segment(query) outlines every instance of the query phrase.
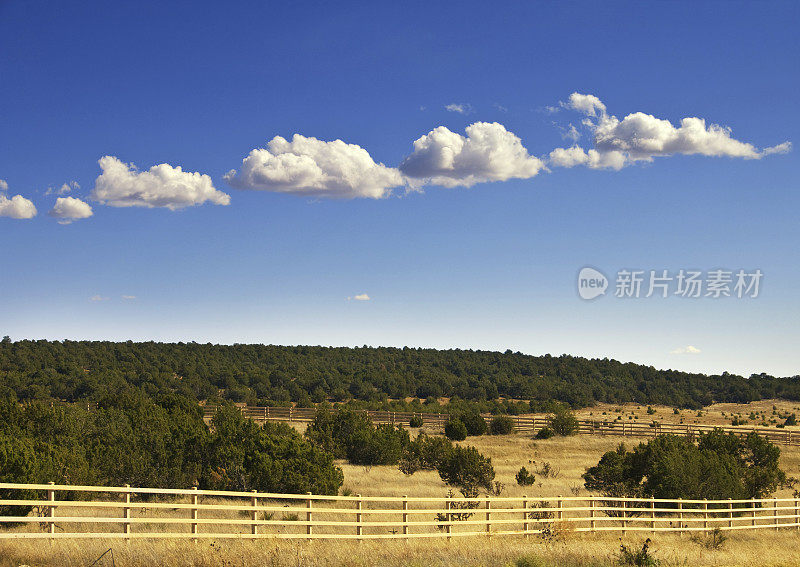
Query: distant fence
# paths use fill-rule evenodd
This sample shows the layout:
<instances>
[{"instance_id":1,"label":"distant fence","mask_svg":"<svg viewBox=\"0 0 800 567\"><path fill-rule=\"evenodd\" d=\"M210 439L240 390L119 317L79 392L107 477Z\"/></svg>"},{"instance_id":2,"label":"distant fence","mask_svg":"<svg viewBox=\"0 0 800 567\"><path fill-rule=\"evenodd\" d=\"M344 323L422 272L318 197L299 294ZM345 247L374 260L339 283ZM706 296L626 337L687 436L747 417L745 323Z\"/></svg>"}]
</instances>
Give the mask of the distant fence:
<instances>
[{"instance_id":1,"label":"distant fence","mask_svg":"<svg viewBox=\"0 0 800 567\"><path fill-rule=\"evenodd\" d=\"M0 483L0 510L33 508L33 514L0 515L0 539L68 539L93 538L138 539L172 538L299 539L396 539L507 535L525 536L573 532L676 532L706 532L712 530L777 530L791 528L800 529L800 499L706 500L683 500L616 498L600 496L537 498L520 497L448 498L332 496L196 490Z\"/></svg>"},{"instance_id":2,"label":"distant fence","mask_svg":"<svg viewBox=\"0 0 800 567\"><path fill-rule=\"evenodd\" d=\"M694 438L700 433L705 433L717 429L743 436L753 431L777 444L800 446L800 431L773 428L719 427L704 425L640 423L606 420L592 420L584 419L579 421L579 434L600 435L613 435L637 437L653 437L660 434L670 434ZM317 409L313 408L244 406L239 408L245 416L262 423L268 421L309 422L315 418ZM437 427L444 427L450 416L444 413L406 412L362 410L377 424L387 423L408 426L412 417L421 417L424 426ZM514 420L516 432L533 434L550 424L546 416L519 415L510 417ZM204 417L208 420L212 418L216 410L215 406L206 406L204 410ZM488 422L495 416L484 414L484 419Z\"/></svg>"}]
</instances>

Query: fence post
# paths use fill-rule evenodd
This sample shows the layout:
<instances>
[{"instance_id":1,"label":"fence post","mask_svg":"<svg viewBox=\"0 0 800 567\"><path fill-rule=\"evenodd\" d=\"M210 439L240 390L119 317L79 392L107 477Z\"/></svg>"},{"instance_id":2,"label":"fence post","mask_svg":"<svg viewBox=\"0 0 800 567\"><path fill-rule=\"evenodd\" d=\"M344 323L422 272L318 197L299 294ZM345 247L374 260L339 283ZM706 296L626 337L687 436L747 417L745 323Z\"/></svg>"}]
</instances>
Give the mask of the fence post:
<instances>
[{"instance_id":1,"label":"fence post","mask_svg":"<svg viewBox=\"0 0 800 567\"><path fill-rule=\"evenodd\" d=\"M678 498L679 530L679 536L682 536L684 532L683 519L683 505L682 498Z\"/></svg>"},{"instance_id":2,"label":"fence post","mask_svg":"<svg viewBox=\"0 0 800 567\"><path fill-rule=\"evenodd\" d=\"M529 538L529 534L528 514L527 510L528 506L527 495L523 495L522 505L523 511L523 530L525 539Z\"/></svg>"},{"instance_id":3,"label":"fence post","mask_svg":"<svg viewBox=\"0 0 800 567\"><path fill-rule=\"evenodd\" d=\"M728 527L731 528L733 527L733 506L732 499L728 497L728 508L729 512L728 514L729 518L728 523Z\"/></svg>"},{"instance_id":4,"label":"fence post","mask_svg":"<svg viewBox=\"0 0 800 567\"><path fill-rule=\"evenodd\" d=\"M356 494L359 499L357 502L357 509L358 511L356 515L357 526L356 527L356 533L358 537L359 535L359 541L363 541L361 537L363 534L363 527L361 524L363 520L363 515L361 511L363 508L363 502L361 499L361 494Z\"/></svg>"},{"instance_id":5,"label":"fence post","mask_svg":"<svg viewBox=\"0 0 800 567\"><path fill-rule=\"evenodd\" d=\"M48 501L53 502L55 501L55 490L51 488L47 491L48 497ZM52 505L48 507L48 516L51 518L55 518L55 512L56 506ZM49 523L49 531L50 535L55 534L55 523L51 520ZM52 482L48 482L48 485L52 486L56 483Z\"/></svg>"},{"instance_id":6,"label":"fence post","mask_svg":"<svg viewBox=\"0 0 800 567\"><path fill-rule=\"evenodd\" d=\"M251 535L258 535L258 524L257 526L258 514L257 509L258 503L258 499L255 495L258 491L254 489L251 492L253 495L251 498L251 503L254 509L251 513L251 521L253 522L251 528Z\"/></svg>"},{"instance_id":7,"label":"fence post","mask_svg":"<svg viewBox=\"0 0 800 567\"><path fill-rule=\"evenodd\" d=\"M704 501L704 520L703 524L704 532L707 532L708 528L708 502L705 498Z\"/></svg>"},{"instance_id":8,"label":"fence post","mask_svg":"<svg viewBox=\"0 0 800 567\"><path fill-rule=\"evenodd\" d=\"M590 532L595 532L595 519L594 521L595 513L595 498L592 496L589 497L590 513Z\"/></svg>"},{"instance_id":9,"label":"fence post","mask_svg":"<svg viewBox=\"0 0 800 567\"><path fill-rule=\"evenodd\" d=\"M655 502L654 498L650 498L651 518L651 533L655 534Z\"/></svg>"},{"instance_id":10,"label":"fence post","mask_svg":"<svg viewBox=\"0 0 800 567\"><path fill-rule=\"evenodd\" d=\"M487 496L486 503L486 532L489 537L491 534L491 501Z\"/></svg>"},{"instance_id":11,"label":"fence post","mask_svg":"<svg viewBox=\"0 0 800 567\"><path fill-rule=\"evenodd\" d=\"M406 511L408 510L408 495L403 495L402 509L404 511L402 516L403 526L403 535L408 535L409 531L408 522L408 515Z\"/></svg>"},{"instance_id":12,"label":"fence post","mask_svg":"<svg viewBox=\"0 0 800 567\"><path fill-rule=\"evenodd\" d=\"M795 496L794 505L794 524L797 530L800 530L800 500Z\"/></svg>"},{"instance_id":13,"label":"fence post","mask_svg":"<svg viewBox=\"0 0 800 567\"><path fill-rule=\"evenodd\" d=\"M448 541L451 540L451 516L450 509L451 511L451 497L449 496L447 497L446 506L446 529L447 537Z\"/></svg>"},{"instance_id":14,"label":"fence post","mask_svg":"<svg viewBox=\"0 0 800 567\"><path fill-rule=\"evenodd\" d=\"M198 496L196 493L191 495L191 502L193 507L191 510L191 520L198 520ZM191 524L191 533L197 536L199 529L198 531L199 524L195 522ZM196 486L192 487L192 491L197 491L199 487ZM196 542L199 540L195 536L192 541Z\"/></svg>"},{"instance_id":15,"label":"fence post","mask_svg":"<svg viewBox=\"0 0 800 567\"><path fill-rule=\"evenodd\" d=\"M627 513L628 503L625 499L622 503L622 534L624 535L626 534L627 522Z\"/></svg>"},{"instance_id":16,"label":"fence post","mask_svg":"<svg viewBox=\"0 0 800 567\"><path fill-rule=\"evenodd\" d=\"M123 522L123 532L128 542L130 542L131 526L130 522L131 514L131 508L127 505L123 510L123 515L124 519L129 521ZM130 484L125 484L125 488L128 489L124 495L124 500L125 504L130 505L131 499Z\"/></svg>"},{"instance_id":17,"label":"fence post","mask_svg":"<svg viewBox=\"0 0 800 567\"><path fill-rule=\"evenodd\" d=\"M777 531L779 530L778 517L778 505L777 498L773 498L773 513L775 530Z\"/></svg>"},{"instance_id":18,"label":"fence post","mask_svg":"<svg viewBox=\"0 0 800 567\"><path fill-rule=\"evenodd\" d=\"M310 498L307 498L306 503L307 510L306 515L307 527L306 531L308 536L311 536L313 531L312 528L312 502L313 502L311 498L312 492L307 492L307 496ZM309 537L308 539L310 540L313 538Z\"/></svg>"},{"instance_id":19,"label":"fence post","mask_svg":"<svg viewBox=\"0 0 800 567\"><path fill-rule=\"evenodd\" d=\"M756 499L754 498L752 499L751 500L751 511L752 517L751 524L752 526L756 526L757 522L756 505Z\"/></svg>"}]
</instances>

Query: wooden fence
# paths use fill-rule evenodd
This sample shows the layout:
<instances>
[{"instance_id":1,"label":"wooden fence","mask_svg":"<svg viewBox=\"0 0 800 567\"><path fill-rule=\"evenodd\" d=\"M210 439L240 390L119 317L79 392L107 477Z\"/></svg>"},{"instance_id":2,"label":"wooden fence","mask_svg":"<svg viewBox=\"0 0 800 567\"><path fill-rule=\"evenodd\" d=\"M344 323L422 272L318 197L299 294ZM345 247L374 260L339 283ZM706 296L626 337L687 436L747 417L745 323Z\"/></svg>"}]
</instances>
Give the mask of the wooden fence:
<instances>
[{"instance_id":1,"label":"wooden fence","mask_svg":"<svg viewBox=\"0 0 800 567\"><path fill-rule=\"evenodd\" d=\"M775 443L796 446L800 445L800 431L787 429L740 427L719 427L704 425L641 423L606 420L592 420L584 419L579 421L579 434L628 436L633 437L653 437L659 434L672 434L694 438L699 434L717 429L743 436L753 431ZM262 423L268 421L309 422L316 416L317 408L269 407L244 406L240 408L245 416ZM376 424L388 423L408 426L412 417L417 416L422 419L423 425L431 427L444 427L450 416L444 413L377 411L363 410ZM516 432L534 434L550 423L547 416L519 415L513 417ZM204 417L208 420L213 417L216 407L207 405L204 409ZM484 420L490 421L494 416L490 414L483 414Z\"/></svg>"},{"instance_id":2,"label":"wooden fence","mask_svg":"<svg viewBox=\"0 0 800 567\"><path fill-rule=\"evenodd\" d=\"M104 538L129 539L181 538L292 539L375 539L446 538L469 536L525 536L577 532L670 532L681 533L721 530L776 530L792 528L800 530L800 499L706 500L682 500L615 498L600 496L539 498L518 497L446 498L334 496L168 489L0 483L0 510L17 509L16 515L0 515L0 539L53 539Z\"/></svg>"}]
</instances>

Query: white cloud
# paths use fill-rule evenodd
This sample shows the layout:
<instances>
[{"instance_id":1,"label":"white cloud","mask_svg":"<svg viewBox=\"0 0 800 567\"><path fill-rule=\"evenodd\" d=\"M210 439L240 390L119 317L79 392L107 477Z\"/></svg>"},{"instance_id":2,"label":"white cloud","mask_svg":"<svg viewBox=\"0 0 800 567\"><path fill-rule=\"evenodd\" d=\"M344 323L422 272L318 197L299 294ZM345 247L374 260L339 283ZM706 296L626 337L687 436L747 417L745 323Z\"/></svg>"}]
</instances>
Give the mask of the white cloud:
<instances>
[{"instance_id":1,"label":"white cloud","mask_svg":"<svg viewBox=\"0 0 800 567\"><path fill-rule=\"evenodd\" d=\"M575 146L571 148L557 148L550 153L549 164L558 167L572 167L576 165L585 165L591 168L604 168L619 169L639 161L652 161L655 157L679 154L758 159L768 155L789 152L793 146L788 142L760 150L751 144L734 139L729 128L714 124L707 124L703 118L687 117L682 119L679 126L675 127L671 122L642 112L630 113L621 120L607 113L605 105L596 96L573 93L567 102L560 103L564 107L579 111L587 117L582 122L592 135L594 147L588 150Z\"/></svg>"},{"instance_id":2,"label":"white cloud","mask_svg":"<svg viewBox=\"0 0 800 567\"><path fill-rule=\"evenodd\" d=\"M243 161L240 172L232 170L223 177L231 186L241 189L262 190L311 196L335 198L382 198L390 195L392 189L406 184L399 170L375 162L366 150L356 144L348 144L341 140L327 141L295 134L291 142L279 136L274 137L265 148L254 148Z\"/></svg>"},{"instance_id":3,"label":"white cloud","mask_svg":"<svg viewBox=\"0 0 800 567\"><path fill-rule=\"evenodd\" d=\"M50 186L45 193L45 195L57 194L58 195L64 195L74 190L80 189L80 185L75 181L70 181L70 182L62 184L61 187L57 189Z\"/></svg>"},{"instance_id":4,"label":"white cloud","mask_svg":"<svg viewBox=\"0 0 800 567\"><path fill-rule=\"evenodd\" d=\"M606 111L606 106L602 103L598 97L590 94L586 95L575 92L570 95L570 96L568 101L559 103L563 107L578 111L590 116L604 115Z\"/></svg>"},{"instance_id":5,"label":"white cloud","mask_svg":"<svg viewBox=\"0 0 800 567\"><path fill-rule=\"evenodd\" d=\"M469 187L480 182L503 181L513 178L529 178L534 176L545 166L539 158L530 156L518 137L499 123L476 122L466 128L466 137L451 131L443 126L438 127L413 142L414 152L403 160L399 169L410 178L427 179L430 183L447 187L464 186Z\"/></svg>"},{"instance_id":6,"label":"white cloud","mask_svg":"<svg viewBox=\"0 0 800 567\"><path fill-rule=\"evenodd\" d=\"M674 355L693 354L697 354L701 353L701 350L691 345L688 345L684 347L676 348L668 353Z\"/></svg>"},{"instance_id":7,"label":"white cloud","mask_svg":"<svg viewBox=\"0 0 800 567\"><path fill-rule=\"evenodd\" d=\"M7 191L8 189L8 184L5 180L1 179L0 180L0 191Z\"/></svg>"},{"instance_id":8,"label":"white cloud","mask_svg":"<svg viewBox=\"0 0 800 567\"><path fill-rule=\"evenodd\" d=\"M0 217L7 217L17 219L29 219L34 217L37 213L36 208L32 202L20 195L15 195L10 199L0 193Z\"/></svg>"},{"instance_id":9,"label":"white cloud","mask_svg":"<svg viewBox=\"0 0 800 567\"><path fill-rule=\"evenodd\" d=\"M371 299L367 293L362 293L354 296L350 297L347 298L348 301L352 300L361 301L370 301Z\"/></svg>"},{"instance_id":10,"label":"white cloud","mask_svg":"<svg viewBox=\"0 0 800 567\"><path fill-rule=\"evenodd\" d=\"M98 161L103 172L96 180L94 189L91 194L91 198L109 206L118 207L144 207L148 208L161 207L175 210L208 202L219 205L227 205L231 202L229 195L215 189L210 176L194 172L183 172L180 166L174 167L165 163L153 166L147 171L138 171L134 165L125 163L112 156L105 156Z\"/></svg>"},{"instance_id":11,"label":"white cloud","mask_svg":"<svg viewBox=\"0 0 800 567\"><path fill-rule=\"evenodd\" d=\"M120 297L124 300L129 301L137 299L137 296L131 295L123 295Z\"/></svg>"},{"instance_id":12,"label":"white cloud","mask_svg":"<svg viewBox=\"0 0 800 567\"><path fill-rule=\"evenodd\" d=\"M454 112L462 114L469 114L473 112L473 107L468 103L452 103L445 106L446 111Z\"/></svg>"},{"instance_id":13,"label":"white cloud","mask_svg":"<svg viewBox=\"0 0 800 567\"><path fill-rule=\"evenodd\" d=\"M792 143L788 141L782 143L775 146L765 148L762 153L765 156L775 154L784 154L789 153L792 149Z\"/></svg>"},{"instance_id":14,"label":"white cloud","mask_svg":"<svg viewBox=\"0 0 800 567\"><path fill-rule=\"evenodd\" d=\"M107 301L109 298L98 294L89 298L90 301L95 302Z\"/></svg>"},{"instance_id":15,"label":"white cloud","mask_svg":"<svg viewBox=\"0 0 800 567\"><path fill-rule=\"evenodd\" d=\"M562 138L572 140L570 141L576 142L581 136L580 132L577 129L573 124L569 124L568 128L562 130Z\"/></svg>"},{"instance_id":16,"label":"white cloud","mask_svg":"<svg viewBox=\"0 0 800 567\"><path fill-rule=\"evenodd\" d=\"M593 169L604 168L618 170L626 165L626 155L619 151L603 152L599 152L593 148L587 151L580 147L575 145L569 148L557 148L549 154L548 164L557 167L563 167L567 168L579 165L585 165Z\"/></svg>"},{"instance_id":17,"label":"white cloud","mask_svg":"<svg viewBox=\"0 0 800 567\"><path fill-rule=\"evenodd\" d=\"M93 213L91 206L87 203L77 198L71 197L58 197L53 209L47 215L58 219L59 224L69 224L76 220L91 217Z\"/></svg>"}]
</instances>

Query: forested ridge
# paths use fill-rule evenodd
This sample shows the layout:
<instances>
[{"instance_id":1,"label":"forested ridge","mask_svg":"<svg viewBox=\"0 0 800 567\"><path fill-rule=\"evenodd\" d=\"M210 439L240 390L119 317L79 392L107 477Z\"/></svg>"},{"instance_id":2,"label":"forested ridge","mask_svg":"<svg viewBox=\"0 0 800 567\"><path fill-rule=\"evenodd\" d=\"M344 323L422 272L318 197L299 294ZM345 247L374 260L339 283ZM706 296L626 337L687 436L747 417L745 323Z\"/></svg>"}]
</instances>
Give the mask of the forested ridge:
<instances>
[{"instance_id":1,"label":"forested ridge","mask_svg":"<svg viewBox=\"0 0 800 567\"><path fill-rule=\"evenodd\" d=\"M173 392L197 401L218 398L254 404L295 402L301 404L331 400L355 399L378 403L391 399L445 397L476 401L493 400L500 397L531 401L531 405L557 400L577 407L599 402L617 403L626 401L694 408L714 402L743 402L776 397L800 400L800 376L777 378L762 373L748 378L732 374L710 375L683 372L606 359L589 359L572 356L533 356L515 352L378 347L338 347L136 342L22 340L15 342L6 337L0 343L0 381L21 400L56 399L71 401L97 401L133 387L150 397Z\"/></svg>"}]
</instances>

